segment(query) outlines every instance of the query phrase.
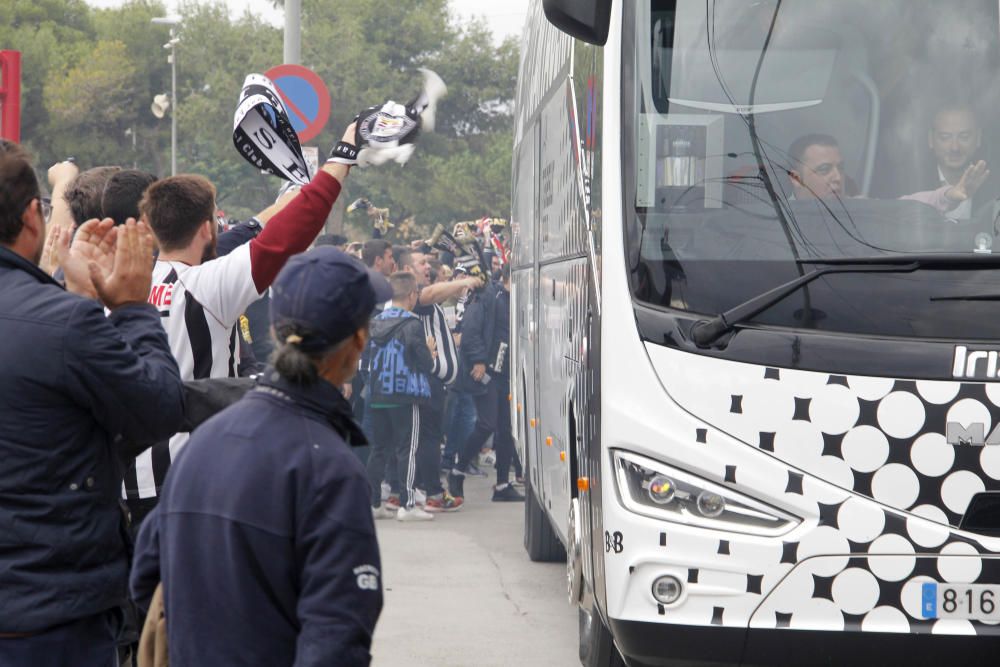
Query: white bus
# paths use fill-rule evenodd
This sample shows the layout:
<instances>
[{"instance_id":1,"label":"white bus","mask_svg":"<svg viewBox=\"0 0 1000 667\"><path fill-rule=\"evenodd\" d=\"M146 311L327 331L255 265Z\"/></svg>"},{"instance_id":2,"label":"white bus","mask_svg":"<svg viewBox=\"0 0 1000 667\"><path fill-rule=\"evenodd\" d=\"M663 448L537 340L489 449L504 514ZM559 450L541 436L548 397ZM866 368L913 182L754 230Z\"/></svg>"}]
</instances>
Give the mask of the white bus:
<instances>
[{"instance_id":1,"label":"white bus","mask_svg":"<svg viewBox=\"0 0 1000 667\"><path fill-rule=\"evenodd\" d=\"M570 601L580 606L581 660L585 665L995 665L1000 653L1000 252L993 254L1000 220L1000 2L986 0L535 0L525 28L517 96L513 175L512 419L528 472L525 545L532 560L566 560Z\"/></svg>"}]
</instances>

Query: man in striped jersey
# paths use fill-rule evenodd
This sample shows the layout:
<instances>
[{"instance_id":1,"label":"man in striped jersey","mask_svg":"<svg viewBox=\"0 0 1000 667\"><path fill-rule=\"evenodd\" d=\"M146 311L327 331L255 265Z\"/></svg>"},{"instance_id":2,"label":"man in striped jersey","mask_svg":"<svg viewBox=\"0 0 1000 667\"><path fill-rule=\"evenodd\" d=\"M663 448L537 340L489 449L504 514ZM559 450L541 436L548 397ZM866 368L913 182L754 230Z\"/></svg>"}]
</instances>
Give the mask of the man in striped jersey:
<instances>
[{"instance_id":1,"label":"man in striped jersey","mask_svg":"<svg viewBox=\"0 0 1000 667\"><path fill-rule=\"evenodd\" d=\"M236 376L239 360L236 325L243 312L266 291L290 256L305 251L319 234L353 162L336 157L324 165L313 180L269 219L265 229L255 238L225 256L216 258L215 187L201 176L183 175L160 180L148 188L139 207L145 220L151 225L161 251L155 266L149 300L158 310L183 380ZM154 506L172 459L188 439L188 433L179 433L166 442L158 443L138 457L125 476L125 493L135 527ZM356 156L354 123L350 125L337 148L346 144Z\"/></svg>"},{"instance_id":2,"label":"man in striped jersey","mask_svg":"<svg viewBox=\"0 0 1000 667\"><path fill-rule=\"evenodd\" d=\"M439 476L441 461L441 444L444 435L445 387L455 382L458 370L458 358L456 346L440 304L482 284L477 278L467 278L445 283L431 284L431 273L427 255L415 251L401 254L402 269L415 275L420 299L412 311L421 318L426 337L434 339L437 352L432 371L428 375L431 387L431 400L420 406L420 430L417 457L417 484L427 495L425 509L429 512L447 512L459 510L464 499L454 497L443 489Z\"/></svg>"}]
</instances>

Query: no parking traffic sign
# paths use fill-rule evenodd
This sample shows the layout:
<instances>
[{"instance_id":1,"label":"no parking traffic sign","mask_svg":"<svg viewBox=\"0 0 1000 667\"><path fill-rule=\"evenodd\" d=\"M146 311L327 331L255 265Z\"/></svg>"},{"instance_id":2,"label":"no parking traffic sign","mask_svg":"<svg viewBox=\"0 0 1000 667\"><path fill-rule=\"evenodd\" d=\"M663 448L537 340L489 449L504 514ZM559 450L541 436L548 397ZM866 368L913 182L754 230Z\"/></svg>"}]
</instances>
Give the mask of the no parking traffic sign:
<instances>
[{"instance_id":1,"label":"no parking traffic sign","mask_svg":"<svg viewBox=\"0 0 1000 667\"><path fill-rule=\"evenodd\" d=\"M302 143L307 142L318 136L328 119L330 112L330 97L327 87L319 76L309 69L299 65L286 64L271 68L265 74L274 84L288 112L289 118Z\"/></svg>"}]
</instances>

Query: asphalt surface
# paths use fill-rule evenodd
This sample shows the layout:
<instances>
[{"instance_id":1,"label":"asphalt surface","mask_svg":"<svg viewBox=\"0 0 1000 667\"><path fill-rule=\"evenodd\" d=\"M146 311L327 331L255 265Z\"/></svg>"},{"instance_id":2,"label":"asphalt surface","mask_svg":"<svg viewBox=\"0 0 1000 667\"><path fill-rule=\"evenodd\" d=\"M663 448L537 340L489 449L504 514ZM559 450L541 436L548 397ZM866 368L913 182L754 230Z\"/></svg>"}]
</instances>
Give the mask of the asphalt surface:
<instances>
[{"instance_id":1,"label":"asphalt surface","mask_svg":"<svg viewBox=\"0 0 1000 667\"><path fill-rule=\"evenodd\" d=\"M385 604L374 635L374 666L442 667L579 666L577 639L578 612L566 602L565 565L531 563L523 547L523 503L491 503L491 480L470 477L465 481L466 505L461 511L437 516L433 521L410 523L386 520L376 522L382 558Z\"/></svg>"}]
</instances>

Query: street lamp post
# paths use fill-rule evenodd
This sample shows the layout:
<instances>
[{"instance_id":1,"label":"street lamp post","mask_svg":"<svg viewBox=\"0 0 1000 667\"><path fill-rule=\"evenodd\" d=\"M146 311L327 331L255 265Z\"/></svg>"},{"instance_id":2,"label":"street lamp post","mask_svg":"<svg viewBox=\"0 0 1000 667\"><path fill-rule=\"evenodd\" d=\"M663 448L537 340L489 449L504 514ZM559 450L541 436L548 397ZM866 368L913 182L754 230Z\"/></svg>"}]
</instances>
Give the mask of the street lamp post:
<instances>
[{"instance_id":1,"label":"street lamp post","mask_svg":"<svg viewBox=\"0 0 1000 667\"><path fill-rule=\"evenodd\" d=\"M171 177L177 174L177 110L178 106L176 88L176 46L179 42L176 33L176 26L181 23L181 17L174 15L154 18L150 21L155 24L170 25L169 35L171 39L163 46L170 51L168 62L171 66L171 104L170 108L171 118Z\"/></svg>"},{"instance_id":2,"label":"street lamp post","mask_svg":"<svg viewBox=\"0 0 1000 667\"><path fill-rule=\"evenodd\" d=\"M285 0L284 7L285 18L283 52L285 64L300 64L301 54L301 0Z\"/></svg>"}]
</instances>

